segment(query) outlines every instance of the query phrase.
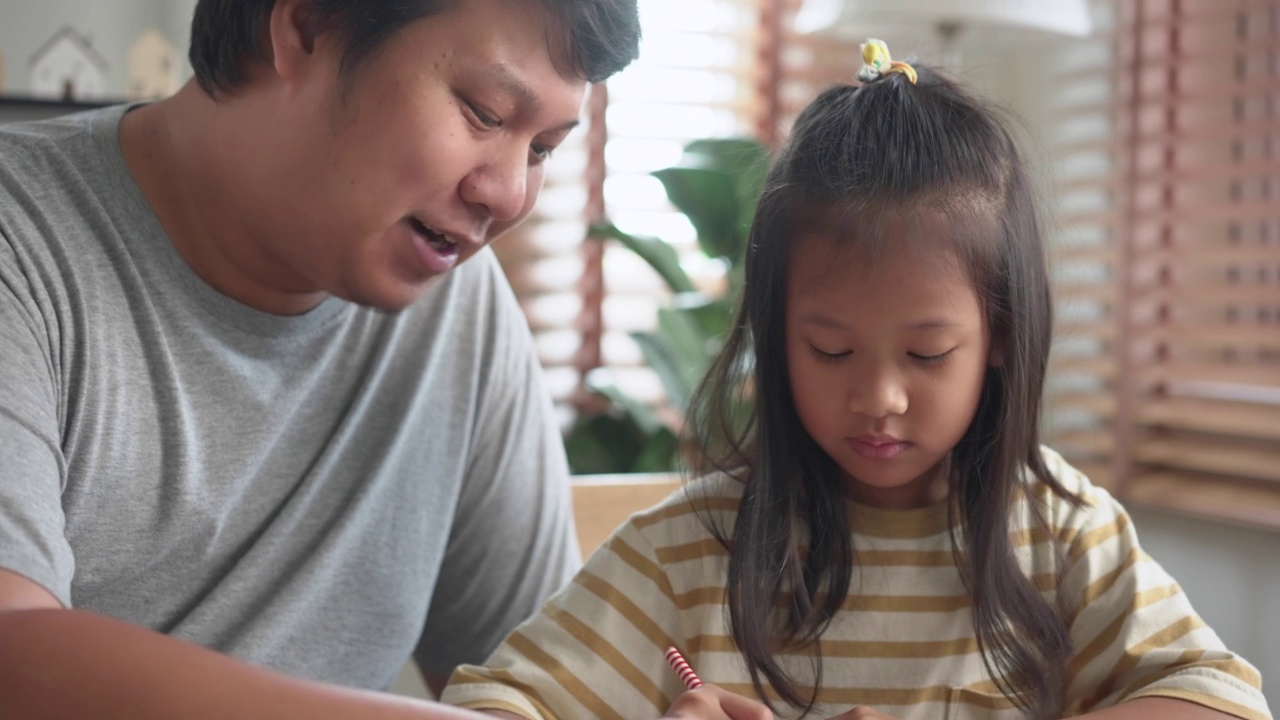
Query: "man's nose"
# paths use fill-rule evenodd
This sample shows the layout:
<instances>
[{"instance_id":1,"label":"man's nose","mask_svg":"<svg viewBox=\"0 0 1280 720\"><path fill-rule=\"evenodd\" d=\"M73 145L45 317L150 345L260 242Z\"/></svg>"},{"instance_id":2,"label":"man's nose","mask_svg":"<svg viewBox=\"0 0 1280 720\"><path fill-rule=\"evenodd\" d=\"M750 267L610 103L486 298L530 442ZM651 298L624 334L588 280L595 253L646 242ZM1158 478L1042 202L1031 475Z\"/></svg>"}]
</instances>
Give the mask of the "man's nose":
<instances>
[{"instance_id":1,"label":"man's nose","mask_svg":"<svg viewBox=\"0 0 1280 720\"><path fill-rule=\"evenodd\" d=\"M473 170L463 181L463 196L466 201L483 207L491 219L497 222L505 222L517 219L525 205L529 170L526 150L518 154L511 150L506 150Z\"/></svg>"}]
</instances>

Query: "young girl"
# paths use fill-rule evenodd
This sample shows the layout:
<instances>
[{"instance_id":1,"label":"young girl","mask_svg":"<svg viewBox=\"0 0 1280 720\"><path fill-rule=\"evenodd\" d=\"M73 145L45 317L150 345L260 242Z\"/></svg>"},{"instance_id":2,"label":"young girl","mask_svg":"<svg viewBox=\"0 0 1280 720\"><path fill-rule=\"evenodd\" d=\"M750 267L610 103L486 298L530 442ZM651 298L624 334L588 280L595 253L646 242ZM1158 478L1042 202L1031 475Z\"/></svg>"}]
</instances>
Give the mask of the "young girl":
<instances>
[{"instance_id":1,"label":"young girl","mask_svg":"<svg viewBox=\"0 0 1280 720\"><path fill-rule=\"evenodd\" d=\"M927 69L885 62L860 73L864 85L829 88L803 112L769 174L751 233L739 319L699 396L689 423L705 452L697 470L709 471L656 508L632 517L542 612L515 631L482 667L464 666L454 673L445 701L523 718L767 718L759 699L780 717L912 719L1019 718L1270 718L1256 669L1228 651L1196 614L1174 580L1142 552L1125 509L1038 441L1038 419L1050 341L1051 305L1043 240L1024 166L1009 133L994 114L949 80ZM688 693L663 657L668 646L678 647L708 686ZM745 404L753 409L745 431L732 413Z\"/></svg>"}]
</instances>

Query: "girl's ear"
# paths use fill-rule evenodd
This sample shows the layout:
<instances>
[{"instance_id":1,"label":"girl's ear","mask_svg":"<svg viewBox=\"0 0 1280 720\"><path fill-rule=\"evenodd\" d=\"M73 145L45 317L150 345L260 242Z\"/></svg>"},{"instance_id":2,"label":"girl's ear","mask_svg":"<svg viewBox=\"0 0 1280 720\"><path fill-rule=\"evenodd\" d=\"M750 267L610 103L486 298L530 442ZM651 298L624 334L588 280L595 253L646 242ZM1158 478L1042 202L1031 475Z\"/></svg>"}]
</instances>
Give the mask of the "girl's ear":
<instances>
[{"instance_id":1,"label":"girl's ear","mask_svg":"<svg viewBox=\"0 0 1280 720\"><path fill-rule=\"evenodd\" d=\"M995 368L1004 366L1005 356L1005 349L1007 341L1004 333L992 334L989 346L987 363L989 367Z\"/></svg>"}]
</instances>

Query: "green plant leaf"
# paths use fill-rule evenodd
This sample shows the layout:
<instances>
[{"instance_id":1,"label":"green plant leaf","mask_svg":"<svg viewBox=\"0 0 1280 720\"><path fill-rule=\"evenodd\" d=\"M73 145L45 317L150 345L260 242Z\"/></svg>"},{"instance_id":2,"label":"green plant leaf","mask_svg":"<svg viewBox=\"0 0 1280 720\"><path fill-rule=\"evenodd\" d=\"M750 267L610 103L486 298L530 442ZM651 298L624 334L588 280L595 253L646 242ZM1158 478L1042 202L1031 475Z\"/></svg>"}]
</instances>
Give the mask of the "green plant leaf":
<instances>
[{"instance_id":1,"label":"green plant leaf","mask_svg":"<svg viewBox=\"0 0 1280 720\"><path fill-rule=\"evenodd\" d=\"M623 472L634 466L646 444L646 438L631 418L620 414L599 414L579 417L565 440L565 448L571 471L575 474L589 474Z\"/></svg>"},{"instance_id":2,"label":"green plant leaf","mask_svg":"<svg viewBox=\"0 0 1280 720\"><path fill-rule=\"evenodd\" d=\"M587 389L605 397L610 401L613 411L629 417L644 435L653 435L666 427L651 408L625 394L613 381L612 372L608 367L600 367L591 371L584 380Z\"/></svg>"},{"instance_id":3,"label":"green plant leaf","mask_svg":"<svg viewBox=\"0 0 1280 720\"><path fill-rule=\"evenodd\" d=\"M732 178L740 200L750 205L754 205L758 197L768 170L769 156L764 145L751 138L711 138L692 141L685 146L681 165L688 164L720 171Z\"/></svg>"},{"instance_id":4,"label":"green plant leaf","mask_svg":"<svg viewBox=\"0 0 1280 720\"><path fill-rule=\"evenodd\" d=\"M730 250L718 256L729 258L736 266L744 256L750 228L758 200L768 169L769 155L764 145L751 138L713 138L692 141L686 146L678 167L699 168L721 174L728 179L734 201L731 219L727 217L722 221L729 233L724 239Z\"/></svg>"},{"instance_id":5,"label":"green plant leaf","mask_svg":"<svg viewBox=\"0 0 1280 720\"><path fill-rule=\"evenodd\" d=\"M686 313L698 324L707 340L707 354L713 356L726 336L732 323L735 307L731 299L737 293L732 293L724 298L710 298L700 293L688 293L675 296L673 306Z\"/></svg>"},{"instance_id":6,"label":"green plant leaf","mask_svg":"<svg viewBox=\"0 0 1280 720\"><path fill-rule=\"evenodd\" d=\"M648 437L645 444L635 458L630 471L639 473L670 472L677 470L677 455L679 444L678 438L670 429L663 427L660 431Z\"/></svg>"},{"instance_id":7,"label":"green plant leaf","mask_svg":"<svg viewBox=\"0 0 1280 720\"><path fill-rule=\"evenodd\" d=\"M687 409L693 385L686 378L687 374L686 369L682 367L670 341L664 335L641 332L631 332L631 336L639 346L646 359L647 363L659 377L667 393L668 399L681 414Z\"/></svg>"},{"instance_id":8,"label":"green plant leaf","mask_svg":"<svg viewBox=\"0 0 1280 720\"><path fill-rule=\"evenodd\" d=\"M662 183L672 204L687 216L697 232L698 241L704 253L710 257L732 258L736 253L738 232L736 226L741 215L736 192L732 178L718 168L675 166L652 172Z\"/></svg>"},{"instance_id":9,"label":"green plant leaf","mask_svg":"<svg viewBox=\"0 0 1280 720\"><path fill-rule=\"evenodd\" d=\"M711 344L714 339L705 332L695 316L690 312L681 308L661 308L658 312L658 327L661 334L667 340L686 385L691 391L705 373L711 358Z\"/></svg>"},{"instance_id":10,"label":"green plant leaf","mask_svg":"<svg viewBox=\"0 0 1280 720\"><path fill-rule=\"evenodd\" d=\"M674 293L693 292L695 288L692 282L681 266L674 248L667 243L655 237L631 235L622 231L611 223L600 223L592 226L589 230L588 237L595 239L613 239L617 240L648 263L663 279Z\"/></svg>"}]
</instances>

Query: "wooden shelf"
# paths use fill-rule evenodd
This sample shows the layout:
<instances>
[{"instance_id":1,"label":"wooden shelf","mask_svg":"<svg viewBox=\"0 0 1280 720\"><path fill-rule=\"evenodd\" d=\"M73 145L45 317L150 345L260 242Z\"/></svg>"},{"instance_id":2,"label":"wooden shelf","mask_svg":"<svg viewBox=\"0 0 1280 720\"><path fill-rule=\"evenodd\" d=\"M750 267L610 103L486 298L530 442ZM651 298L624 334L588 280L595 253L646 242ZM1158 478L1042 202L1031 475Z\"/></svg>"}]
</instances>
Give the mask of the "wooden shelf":
<instances>
[{"instance_id":1,"label":"wooden shelf","mask_svg":"<svg viewBox=\"0 0 1280 720\"><path fill-rule=\"evenodd\" d=\"M1117 403L1112 393L1086 392L1073 392L1050 393L1045 395L1044 402L1045 407L1049 412L1066 411L1085 412L1105 418L1109 418L1115 414Z\"/></svg>"},{"instance_id":2,"label":"wooden shelf","mask_svg":"<svg viewBox=\"0 0 1280 720\"><path fill-rule=\"evenodd\" d=\"M1110 457L1116 451L1116 442L1114 434L1107 428L1098 428L1100 429L1074 430L1051 434L1046 436L1046 444L1060 451L1065 455L1077 456L1086 455L1096 457Z\"/></svg>"},{"instance_id":3,"label":"wooden shelf","mask_svg":"<svg viewBox=\"0 0 1280 720\"><path fill-rule=\"evenodd\" d=\"M1051 356L1047 372L1052 376L1079 375L1093 376L1106 380L1114 379L1117 373L1116 360L1109 355L1104 356Z\"/></svg>"},{"instance_id":4,"label":"wooden shelf","mask_svg":"<svg viewBox=\"0 0 1280 720\"><path fill-rule=\"evenodd\" d=\"M1174 361L1150 366L1140 374L1146 382L1213 382L1262 387L1280 387L1280 369L1261 365L1248 364L1232 365L1183 361Z\"/></svg>"},{"instance_id":5,"label":"wooden shelf","mask_svg":"<svg viewBox=\"0 0 1280 720\"><path fill-rule=\"evenodd\" d=\"M1259 443L1184 435L1171 436L1137 441L1134 450L1134 459L1139 463L1200 473L1239 477L1278 483L1272 491L1280 495L1280 447L1272 443Z\"/></svg>"},{"instance_id":6,"label":"wooden shelf","mask_svg":"<svg viewBox=\"0 0 1280 720\"><path fill-rule=\"evenodd\" d=\"M1145 401L1137 414L1139 421L1145 424L1176 429L1223 435L1231 435L1280 442L1280 406L1186 398L1169 398ZM1272 455L1274 464L1280 465L1280 445Z\"/></svg>"},{"instance_id":7,"label":"wooden shelf","mask_svg":"<svg viewBox=\"0 0 1280 720\"><path fill-rule=\"evenodd\" d=\"M1120 497L1124 503L1171 511L1188 516L1280 532L1280 487L1244 482L1228 478L1192 473L1160 472L1139 473L1125 484Z\"/></svg>"}]
</instances>

